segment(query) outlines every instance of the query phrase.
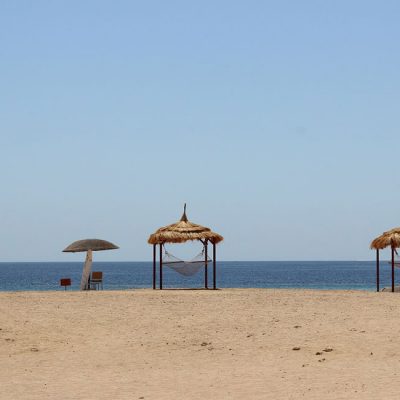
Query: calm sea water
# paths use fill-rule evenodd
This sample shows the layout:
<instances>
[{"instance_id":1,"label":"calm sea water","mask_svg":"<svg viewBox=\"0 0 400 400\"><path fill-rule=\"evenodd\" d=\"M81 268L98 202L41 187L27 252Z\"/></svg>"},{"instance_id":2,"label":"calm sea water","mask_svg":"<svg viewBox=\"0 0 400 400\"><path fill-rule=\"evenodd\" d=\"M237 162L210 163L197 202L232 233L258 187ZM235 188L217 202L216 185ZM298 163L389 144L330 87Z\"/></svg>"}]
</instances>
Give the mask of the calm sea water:
<instances>
[{"instance_id":1,"label":"calm sea water","mask_svg":"<svg viewBox=\"0 0 400 400\"><path fill-rule=\"evenodd\" d=\"M238 288L292 288L337 289L375 290L375 262L351 262L218 262L217 267L217 286L221 288L233 287ZM59 279L66 277L72 279L72 290L78 290L83 264L74 262L54 262L50 263L42 262L28 263L0 263L0 291L31 290L60 290ZM92 271L103 271L104 277L104 288L109 290L139 288L150 288L152 284L152 262L93 262ZM184 287L191 288L203 286L204 273L200 272L193 277L183 277L168 268L164 268L163 283L165 288L174 287ZM382 261L381 272L381 286L390 286L390 266ZM210 270L209 277L210 287L212 280L212 274Z\"/></svg>"}]
</instances>

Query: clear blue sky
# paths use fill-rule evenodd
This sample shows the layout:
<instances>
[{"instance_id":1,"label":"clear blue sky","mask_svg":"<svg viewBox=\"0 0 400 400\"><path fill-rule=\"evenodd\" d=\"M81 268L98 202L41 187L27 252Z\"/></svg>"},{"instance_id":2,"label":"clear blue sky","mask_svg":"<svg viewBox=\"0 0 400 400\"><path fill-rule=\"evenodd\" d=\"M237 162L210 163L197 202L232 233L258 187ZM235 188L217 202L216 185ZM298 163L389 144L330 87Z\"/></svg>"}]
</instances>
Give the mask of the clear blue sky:
<instances>
[{"instance_id":1,"label":"clear blue sky","mask_svg":"<svg viewBox=\"0 0 400 400\"><path fill-rule=\"evenodd\" d=\"M368 248L371 239L387 229L400 225L400 188L398 170L400 155L400 23L400 1L293 1L26 1L4 0L0 2L0 185L0 261L71 261L84 257L59 252L73 240L90 237L105 238L121 246L119 251L96 253L96 260L146 260L152 258L147 238L157 227L179 220L184 202L188 203L188 217L194 222L209 226L226 237L218 252L224 260L311 260L372 259L375 255ZM196 246L180 246L173 253L187 257L196 251Z\"/></svg>"}]
</instances>

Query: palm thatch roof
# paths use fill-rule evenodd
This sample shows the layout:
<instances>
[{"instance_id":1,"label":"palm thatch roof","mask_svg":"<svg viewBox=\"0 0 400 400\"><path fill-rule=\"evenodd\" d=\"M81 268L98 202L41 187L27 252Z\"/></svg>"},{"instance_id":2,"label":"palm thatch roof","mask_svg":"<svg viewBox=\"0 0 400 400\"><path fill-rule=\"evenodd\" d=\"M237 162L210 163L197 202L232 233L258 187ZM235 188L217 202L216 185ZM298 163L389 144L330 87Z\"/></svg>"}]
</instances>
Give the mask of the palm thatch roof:
<instances>
[{"instance_id":1,"label":"palm thatch roof","mask_svg":"<svg viewBox=\"0 0 400 400\"><path fill-rule=\"evenodd\" d=\"M222 236L214 232L209 228L188 221L186 214L186 203L184 207L184 212L179 222L160 228L148 238L148 244L179 243L183 243L187 241L198 240L208 240L215 244L219 243L223 240Z\"/></svg>"},{"instance_id":2,"label":"palm thatch roof","mask_svg":"<svg viewBox=\"0 0 400 400\"><path fill-rule=\"evenodd\" d=\"M82 252L90 250L94 251L107 250L118 249L119 247L110 242L104 240L96 239L87 239L83 240L79 240L74 242L64 249L63 252Z\"/></svg>"},{"instance_id":3,"label":"palm thatch roof","mask_svg":"<svg viewBox=\"0 0 400 400\"><path fill-rule=\"evenodd\" d=\"M398 248L400 247L400 227L396 228L395 228L383 233L383 234L376 238L371 242L370 248L373 249L383 249L387 247Z\"/></svg>"}]
</instances>

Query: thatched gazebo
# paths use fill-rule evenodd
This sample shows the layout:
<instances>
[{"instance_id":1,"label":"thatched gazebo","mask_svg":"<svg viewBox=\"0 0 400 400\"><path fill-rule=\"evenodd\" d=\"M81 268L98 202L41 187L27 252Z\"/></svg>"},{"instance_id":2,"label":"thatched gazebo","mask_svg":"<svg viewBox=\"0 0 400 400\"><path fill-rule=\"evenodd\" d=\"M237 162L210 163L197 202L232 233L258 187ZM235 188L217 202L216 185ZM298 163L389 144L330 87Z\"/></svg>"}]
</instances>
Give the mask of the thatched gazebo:
<instances>
[{"instance_id":1,"label":"thatched gazebo","mask_svg":"<svg viewBox=\"0 0 400 400\"><path fill-rule=\"evenodd\" d=\"M210 242L213 247L213 256L212 260L213 264L213 289L216 289L216 245L223 240L222 236L214 232L209 228L190 222L186 215L186 205L185 203L183 214L179 222L158 229L155 233L151 234L148 240L148 243L153 245L153 289L156 289L156 248L159 244L159 289L163 289L163 245L166 243L183 243L196 240L202 243L205 251L204 256L204 288L208 290L208 243Z\"/></svg>"},{"instance_id":2,"label":"thatched gazebo","mask_svg":"<svg viewBox=\"0 0 400 400\"><path fill-rule=\"evenodd\" d=\"M395 267L395 258L396 248L400 248L400 227L398 227L385 232L371 242L370 248L376 250L376 276L377 290L379 293L380 262L379 255L379 251L387 247L391 247L391 264L392 272L391 276L392 280L391 287L391 291L394 292L395 288L395 275L394 271Z\"/></svg>"}]
</instances>

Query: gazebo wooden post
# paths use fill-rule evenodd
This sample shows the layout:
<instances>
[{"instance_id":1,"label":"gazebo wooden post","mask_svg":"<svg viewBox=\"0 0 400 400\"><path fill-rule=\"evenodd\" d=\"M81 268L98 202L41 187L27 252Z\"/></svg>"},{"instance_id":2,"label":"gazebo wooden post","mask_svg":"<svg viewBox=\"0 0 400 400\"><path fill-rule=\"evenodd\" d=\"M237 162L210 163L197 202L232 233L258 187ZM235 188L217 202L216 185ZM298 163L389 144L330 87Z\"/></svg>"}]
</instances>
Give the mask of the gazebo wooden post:
<instances>
[{"instance_id":1,"label":"gazebo wooden post","mask_svg":"<svg viewBox=\"0 0 400 400\"><path fill-rule=\"evenodd\" d=\"M391 248L391 254L392 260L391 258L392 272L392 292L394 292L395 281L394 270L394 256L395 250L393 246Z\"/></svg>"},{"instance_id":2,"label":"gazebo wooden post","mask_svg":"<svg viewBox=\"0 0 400 400\"><path fill-rule=\"evenodd\" d=\"M163 282L162 265L162 244L159 245L160 249L160 254L159 267L160 271L159 284L159 289L162 290L163 288Z\"/></svg>"},{"instance_id":3,"label":"gazebo wooden post","mask_svg":"<svg viewBox=\"0 0 400 400\"><path fill-rule=\"evenodd\" d=\"M379 286L380 282L380 266L379 253L379 249L377 249L376 252L376 278L377 292L379 292L380 288Z\"/></svg>"},{"instance_id":4,"label":"gazebo wooden post","mask_svg":"<svg viewBox=\"0 0 400 400\"><path fill-rule=\"evenodd\" d=\"M157 289L156 288L156 244L153 244L153 290Z\"/></svg>"},{"instance_id":5,"label":"gazebo wooden post","mask_svg":"<svg viewBox=\"0 0 400 400\"><path fill-rule=\"evenodd\" d=\"M212 241L213 245L213 288L215 291L216 287L216 244L213 242Z\"/></svg>"},{"instance_id":6,"label":"gazebo wooden post","mask_svg":"<svg viewBox=\"0 0 400 400\"><path fill-rule=\"evenodd\" d=\"M205 289L208 289L208 242L206 239L204 243L205 253L205 274L204 276L205 282L204 281Z\"/></svg>"}]
</instances>

